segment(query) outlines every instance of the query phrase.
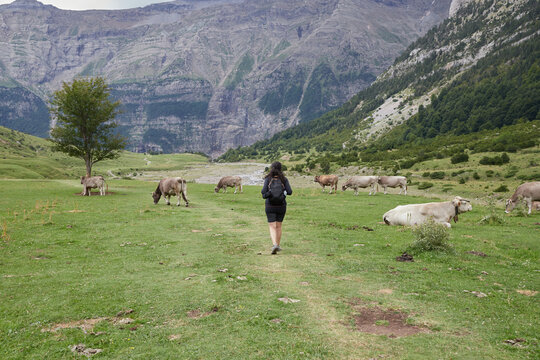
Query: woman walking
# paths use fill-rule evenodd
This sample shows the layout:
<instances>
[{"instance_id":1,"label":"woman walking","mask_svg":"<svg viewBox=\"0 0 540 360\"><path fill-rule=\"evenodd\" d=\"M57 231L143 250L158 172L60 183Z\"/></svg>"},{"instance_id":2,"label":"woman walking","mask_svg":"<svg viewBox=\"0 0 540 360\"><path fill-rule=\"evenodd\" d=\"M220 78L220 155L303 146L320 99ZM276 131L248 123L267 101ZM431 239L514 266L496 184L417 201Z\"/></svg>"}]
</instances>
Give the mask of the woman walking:
<instances>
[{"instance_id":1,"label":"woman walking","mask_svg":"<svg viewBox=\"0 0 540 360\"><path fill-rule=\"evenodd\" d=\"M269 226L270 235L273 243L272 251L271 254L275 254L279 251L281 251L280 244L282 232L282 224L286 211L286 195L291 195L292 191L288 179L283 175L281 162L277 162L272 163L269 173L266 175L263 187L261 191L263 199L266 199L265 204L265 209Z\"/></svg>"}]
</instances>

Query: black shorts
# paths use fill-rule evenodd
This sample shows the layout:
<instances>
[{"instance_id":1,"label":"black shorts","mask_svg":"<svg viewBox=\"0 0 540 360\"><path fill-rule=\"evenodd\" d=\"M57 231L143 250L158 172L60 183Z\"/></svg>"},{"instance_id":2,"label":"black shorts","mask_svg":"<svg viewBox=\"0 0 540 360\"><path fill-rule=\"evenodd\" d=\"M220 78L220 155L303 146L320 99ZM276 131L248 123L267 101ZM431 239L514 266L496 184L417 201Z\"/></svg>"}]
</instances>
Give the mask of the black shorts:
<instances>
[{"instance_id":1,"label":"black shorts","mask_svg":"<svg viewBox=\"0 0 540 360\"><path fill-rule=\"evenodd\" d=\"M283 222L284 216L285 218L286 209L286 205L282 206L267 206L266 205L265 210L267 217L268 222Z\"/></svg>"}]
</instances>

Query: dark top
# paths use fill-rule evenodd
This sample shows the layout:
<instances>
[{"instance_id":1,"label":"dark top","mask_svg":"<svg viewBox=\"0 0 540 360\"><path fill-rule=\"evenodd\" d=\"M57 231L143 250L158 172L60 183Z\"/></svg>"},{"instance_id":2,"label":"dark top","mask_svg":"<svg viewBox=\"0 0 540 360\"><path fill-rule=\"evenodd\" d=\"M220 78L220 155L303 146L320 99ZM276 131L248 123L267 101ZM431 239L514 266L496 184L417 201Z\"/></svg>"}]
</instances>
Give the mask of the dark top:
<instances>
[{"instance_id":1,"label":"dark top","mask_svg":"<svg viewBox=\"0 0 540 360\"><path fill-rule=\"evenodd\" d=\"M268 206L284 206L286 205L286 201L285 199L282 205L274 205L270 204L270 200L269 199L271 195L271 194L268 187L271 179L272 178L266 177L261 192L263 199L266 199L265 205ZM292 194L292 190L288 180L285 176L285 184L284 182L285 189L283 189L287 192L287 196Z\"/></svg>"}]
</instances>

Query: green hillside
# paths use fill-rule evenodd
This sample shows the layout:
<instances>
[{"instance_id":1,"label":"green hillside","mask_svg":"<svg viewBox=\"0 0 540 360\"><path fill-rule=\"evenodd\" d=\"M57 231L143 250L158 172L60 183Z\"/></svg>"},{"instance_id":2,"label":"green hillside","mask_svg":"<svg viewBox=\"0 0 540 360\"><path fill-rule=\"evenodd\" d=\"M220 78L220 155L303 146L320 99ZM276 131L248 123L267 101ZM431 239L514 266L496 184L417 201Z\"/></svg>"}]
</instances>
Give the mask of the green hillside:
<instances>
[{"instance_id":1,"label":"green hillside","mask_svg":"<svg viewBox=\"0 0 540 360\"><path fill-rule=\"evenodd\" d=\"M269 160L287 154L311 154L312 164L307 161L301 166L309 168L315 162L329 162L340 166L361 164L374 161L400 161L405 165L468 150L472 152L493 151L515 151L536 146L540 139L538 123L540 116L540 39L537 30L540 25L540 4L536 1L517 1L512 3L486 1L472 3L412 44L386 73L367 89L357 94L343 106L308 123L303 123L249 147L230 150L220 158L227 161L236 161L247 158L264 158ZM379 130L369 132L376 124L374 113L391 102L398 103ZM360 136L366 130L369 136Z\"/></svg>"},{"instance_id":2,"label":"green hillside","mask_svg":"<svg viewBox=\"0 0 540 360\"><path fill-rule=\"evenodd\" d=\"M0 178L11 179L76 178L85 173L84 162L79 159L69 157L61 153L51 151L47 140L22 133L0 126ZM93 169L93 173L105 175L112 173L117 176L128 175L142 171L173 170L183 169L188 165L208 162L207 158L201 155L193 154L148 155L129 152L125 151L118 159L104 161L96 164Z\"/></svg>"}]
</instances>

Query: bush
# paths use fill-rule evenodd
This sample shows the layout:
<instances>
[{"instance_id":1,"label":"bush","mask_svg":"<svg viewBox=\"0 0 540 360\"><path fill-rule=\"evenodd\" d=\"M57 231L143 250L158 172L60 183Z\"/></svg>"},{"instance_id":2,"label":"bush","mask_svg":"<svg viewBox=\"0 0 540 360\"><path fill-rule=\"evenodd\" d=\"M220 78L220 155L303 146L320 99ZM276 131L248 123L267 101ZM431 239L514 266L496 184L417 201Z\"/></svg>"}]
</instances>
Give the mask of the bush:
<instances>
[{"instance_id":1,"label":"bush","mask_svg":"<svg viewBox=\"0 0 540 360\"><path fill-rule=\"evenodd\" d=\"M426 178L430 177L431 173L429 172L425 172L421 175Z\"/></svg>"},{"instance_id":2,"label":"bush","mask_svg":"<svg viewBox=\"0 0 540 360\"><path fill-rule=\"evenodd\" d=\"M475 180L479 180L480 179L480 175L476 172L474 172L473 177Z\"/></svg>"},{"instance_id":3,"label":"bush","mask_svg":"<svg viewBox=\"0 0 540 360\"><path fill-rule=\"evenodd\" d=\"M429 182L423 182L418 185L418 189L421 190L430 188L434 186L434 184Z\"/></svg>"},{"instance_id":4,"label":"bush","mask_svg":"<svg viewBox=\"0 0 540 360\"><path fill-rule=\"evenodd\" d=\"M485 165L500 165L505 164L510 162L510 159L506 153L504 153L500 156L489 157L485 156L479 161L480 164Z\"/></svg>"},{"instance_id":5,"label":"bush","mask_svg":"<svg viewBox=\"0 0 540 360\"><path fill-rule=\"evenodd\" d=\"M486 173L486 177L493 177L494 171L492 170L487 170Z\"/></svg>"},{"instance_id":6,"label":"bush","mask_svg":"<svg viewBox=\"0 0 540 360\"><path fill-rule=\"evenodd\" d=\"M454 164L465 162L468 162L469 158L469 155L465 153L458 153L451 157L451 163Z\"/></svg>"},{"instance_id":7,"label":"bush","mask_svg":"<svg viewBox=\"0 0 540 360\"><path fill-rule=\"evenodd\" d=\"M517 178L521 180L528 181L526 180L533 181L540 181L540 173L534 173L529 175L525 175L523 174L518 176Z\"/></svg>"},{"instance_id":8,"label":"bush","mask_svg":"<svg viewBox=\"0 0 540 360\"><path fill-rule=\"evenodd\" d=\"M330 170L330 166L331 166L329 161L328 160L324 160L320 162L321 171L325 174L328 174Z\"/></svg>"},{"instance_id":9,"label":"bush","mask_svg":"<svg viewBox=\"0 0 540 360\"><path fill-rule=\"evenodd\" d=\"M469 178L464 177L462 178L460 178L459 183L460 184L465 184L468 179Z\"/></svg>"},{"instance_id":10,"label":"bush","mask_svg":"<svg viewBox=\"0 0 540 360\"><path fill-rule=\"evenodd\" d=\"M445 172L441 171L435 171L430 174L430 178L433 179L444 179L445 175Z\"/></svg>"},{"instance_id":11,"label":"bush","mask_svg":"<svg viewBox=\"0 0 540 360\"><path fill-rule=\"evenodd\" d=\"M518 171L518 168L514 166L512 166L504 176L506 178L510 178L514 176Z\"/></svg>"},{"instance_id":12,"label":"bush","mask_svg":"<svg viewBox=\"0 0 540 360\"><path fill-rule=\"evenodd\" d=\"M500 185L500 186L492 191L496 192L507 192L509 191L506 185Z\"/></svg>"},{"instance_id":13,"label":"bush","mask_svg":"<svg viewBox=\"0 0 540 360\"><path fill-rule=\"evenodd\" d=\"M444 252L452 250L452 246L448 243L449 237L449 232L447 227L430 219L425 223L415 227L412 231L416 238L416 239L406 250L407 253L415 254L428 251L444 251Z\"/></svg>"}]
</instances>

